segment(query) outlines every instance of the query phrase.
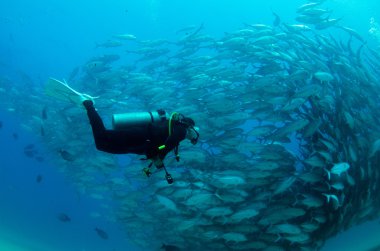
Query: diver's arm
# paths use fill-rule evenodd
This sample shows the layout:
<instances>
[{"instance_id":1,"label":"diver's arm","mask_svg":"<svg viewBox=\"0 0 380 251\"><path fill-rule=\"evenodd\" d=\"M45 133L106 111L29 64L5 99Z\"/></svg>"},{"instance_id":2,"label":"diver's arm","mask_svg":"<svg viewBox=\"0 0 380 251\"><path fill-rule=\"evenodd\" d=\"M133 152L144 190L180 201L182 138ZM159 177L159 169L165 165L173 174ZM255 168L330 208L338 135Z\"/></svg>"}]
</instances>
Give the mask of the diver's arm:
<instances>
[{"instance_id":1,"label":"diver's arm","mask_svg":"<svg viewBox=\"0 0 380 251\"><path fill-rule=\"evenodd\" d=\"M168 138L165 144L165 147L159 151L159 158L163 160L168 153L174 149L174 148L179 146L179 142L185 139L186 133L186 129L182 128L179 127L174 130L173 131L172 135Z\"/></svg>"},{"instance_id":2,"label":"diver's arm","mask_svg":"<svg viewBox=\"0 0 380 251\"><path fill-rule=\"evenodd\" d=\"M164 146L166 147L162 148L161 147L163 146L155 145L151 145L147 150L146 154L147 158L151 160L154 165L158 168L162 168L164 166L163 161L168 153L174 149L175 147L179 145L180 138L181 134L177 135L179 133L177 132L178 133L173 133L167 140Z\"/></svg>"},{"instance_id":3,"label":"diver's arm","mask_svg":"<svg viewBox=\"0 0 380 251\"><path fill-rule=\"evenodd\" d=\"M158 155L155 156L151 158L151 159L156 168L160 168L164 167L163 159L160 159L162 158Z\"/></svg>"},{"instance_id":4,"label":"diver's arm","mask_svg":"<svg viewBox=\"0 0 380 251\"><path fill-rule=\"evenodd\" d=\"M178 141L174 139L170 140L170 138L165 145L165 148L159 151L158 156L159 158L163 160L169 152L173 150L176 146L179 146L179 142L176 142Z\"/></svg>"}]
</instances>

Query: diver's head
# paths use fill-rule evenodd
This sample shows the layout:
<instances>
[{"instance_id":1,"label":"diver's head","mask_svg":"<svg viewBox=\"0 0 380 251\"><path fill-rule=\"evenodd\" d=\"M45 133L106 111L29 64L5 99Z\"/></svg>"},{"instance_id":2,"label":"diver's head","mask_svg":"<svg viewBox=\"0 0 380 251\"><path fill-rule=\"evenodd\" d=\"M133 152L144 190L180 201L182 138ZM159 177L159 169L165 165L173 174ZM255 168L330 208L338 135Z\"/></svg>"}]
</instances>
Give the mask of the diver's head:
<instances>
[{"instance_id":1,"label":"diver's head","mask_svg":"<svg viewBox=\"0 0 380 251\"><path fill-rule=\"evenodd\" d=\"M182 114L174 112L171 116L171 120L178 125L183 126L186 130L186 138L190 140L193 145L197 143L199 136L199 128L197 127L195 127L195 123L194 120L188 117L186 117Z\"/></svg>"},{"instance_id":2,"label":"diver's head","mask_svg":"<svg viewBox=\"0 0 380 251\"><path fill-rule=\"evenodd\" d=\"M194 120L188 117L184 117L181 119L181 123L184 125L185 125L187 131L186 132L186 138L190 140L193 145L194 145L197 143L199 136L199 128L197 127L195 127L195 123Z\"/></svg>"}]
</instances>

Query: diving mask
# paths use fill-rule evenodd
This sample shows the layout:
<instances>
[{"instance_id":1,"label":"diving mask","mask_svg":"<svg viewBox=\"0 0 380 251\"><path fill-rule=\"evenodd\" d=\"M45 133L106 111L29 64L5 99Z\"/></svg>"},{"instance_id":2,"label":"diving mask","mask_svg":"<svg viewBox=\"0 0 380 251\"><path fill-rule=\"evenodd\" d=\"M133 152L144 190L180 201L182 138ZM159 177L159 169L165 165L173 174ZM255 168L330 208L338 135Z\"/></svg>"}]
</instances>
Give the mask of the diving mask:
<instances>
[{"instance_id":1,"label":"diving mask","mask_svg":"<svg viewBox=\"0 0 380 251\"><path fill-rule=\"evenodd\" d=\"M199 128L197 127L189 126L187 129L186 138L190 140L193 145L195 145L197 143L199 136Z\"/></svg>"}]
</instances>

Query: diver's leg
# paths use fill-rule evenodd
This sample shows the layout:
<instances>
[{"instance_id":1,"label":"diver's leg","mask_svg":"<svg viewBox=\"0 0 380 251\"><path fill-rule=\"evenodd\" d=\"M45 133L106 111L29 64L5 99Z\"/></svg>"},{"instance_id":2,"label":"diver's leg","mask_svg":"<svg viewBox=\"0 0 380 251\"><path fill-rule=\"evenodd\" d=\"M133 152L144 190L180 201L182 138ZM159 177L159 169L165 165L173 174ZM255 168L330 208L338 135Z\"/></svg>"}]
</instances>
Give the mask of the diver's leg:
<instances>
[{"instance_id":1,"label":"diver's leg","mask_svg":"<svg viewBox=\"0 0 380 251\"><path fill-rule=\"evenodd\" d=\"M107 151L106 147L103 147L110 143L108 138L107 136L107 132L102 120L97 111L96 111L92 101L90 100L85 100L83 103L86 109L87 113L92 129L94 139L96 146L96 148L102 151Z\"/></svg>"},{"instance_id":2,"label":"diver's leg","mask_svg":"<svg viewBox=\"0 0 380 251\"><path fill-rule=\"evenodd\" d=\"M87 114L92 128L95 144L98 150L110 153L125 153L129 152L128 140L130 136L127 132L111 130L107 130L104 125L102 120L95 108L91 100L87 100L83 102L83 104L87 110Z\"/></svg>"}]
</instances>

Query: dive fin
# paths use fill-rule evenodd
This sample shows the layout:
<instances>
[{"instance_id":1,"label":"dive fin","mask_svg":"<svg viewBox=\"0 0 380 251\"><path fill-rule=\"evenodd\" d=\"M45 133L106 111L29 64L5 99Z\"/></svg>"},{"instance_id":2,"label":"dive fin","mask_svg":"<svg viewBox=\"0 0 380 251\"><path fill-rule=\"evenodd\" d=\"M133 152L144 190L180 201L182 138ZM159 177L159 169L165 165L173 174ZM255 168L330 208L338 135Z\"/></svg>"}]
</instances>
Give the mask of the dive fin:
<instances>
[{"instance_id":1,"label":"dive fin","mask_svg":"<svg viewBox=\"0 0 380 251\"><path fill-rule=\"evenodd\" d=\"M86 100L92 100L96 97L93 97L87 94L83 94L77 91L72 88L66 83L50 77L45 87L45 94L54 98L58 99L62 101L71 102L80 105Z\"/></svg>"}]
</instances>

